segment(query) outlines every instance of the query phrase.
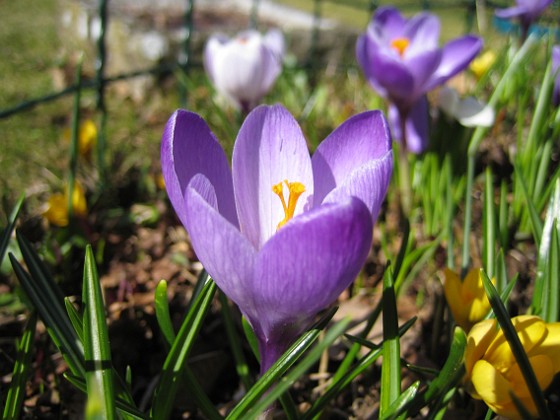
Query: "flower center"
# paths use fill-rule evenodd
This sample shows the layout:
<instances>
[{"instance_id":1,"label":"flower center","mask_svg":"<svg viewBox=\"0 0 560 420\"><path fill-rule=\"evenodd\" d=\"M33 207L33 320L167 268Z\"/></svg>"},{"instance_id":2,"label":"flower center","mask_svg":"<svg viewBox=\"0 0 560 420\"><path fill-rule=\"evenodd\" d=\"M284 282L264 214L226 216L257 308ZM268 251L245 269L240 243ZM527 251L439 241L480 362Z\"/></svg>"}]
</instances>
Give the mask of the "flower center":
<instances>
[{"instance_id":1,"label":"flower center","mask_svg":"<svg viewBox=\"0 0 560 420\"><path fill-rule=\"evenodd\" d=\"M280 198L285 215L284 219L278 223L277 230L283 226L293 217L298 200L301 195L305 192L305 188L303 184L299 182L289 182L285 179L284 181L274 185L273 184L272 191ZM287 185L288 191L288 203L286 204L283 191L283 184Z\"/></svg>"},{"instance_id":2,"label":"flower center","mask_svg":"<svg viewBox=\"0 0 560 420\"><path fill-rule=\"evenodd\" d=\"M396 38L391 41L391 47L397 51L401 57L403 56L405 51L409 45L410 44L410 40L408 38L404 37L398 37L400 38Z\"/></svg>"}]
</instances>

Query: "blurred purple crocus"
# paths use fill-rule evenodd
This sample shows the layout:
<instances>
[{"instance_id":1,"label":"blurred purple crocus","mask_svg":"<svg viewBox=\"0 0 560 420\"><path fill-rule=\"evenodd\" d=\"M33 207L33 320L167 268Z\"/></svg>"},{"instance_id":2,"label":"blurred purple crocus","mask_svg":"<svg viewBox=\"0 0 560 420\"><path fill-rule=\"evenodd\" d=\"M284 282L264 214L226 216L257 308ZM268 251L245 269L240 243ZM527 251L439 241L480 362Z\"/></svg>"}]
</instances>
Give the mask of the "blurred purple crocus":
<instances>
[{"instance_id":1,"label":"blurred purple crocus","mask_svg":"<svg viewBox=\"0 0 560 420\"><path fill-rule=\"evenodd\" d=\"M390 132L385 119L379 111L366 112L350 118L328 136L310 159L305 139L297 122L281 105L258 107L249 114L241 128L234 146L231 171L223 150L203 119L196 114L183 110L176 111L168 121L163 135L161 150L162 169L169 197L179 218L187 230L198 258L223 292L235 302L252 326L258 339L261 359L261 373L265 372L310 324L317 313L333 302L358 274L370 250L373 225L387 190L393 166Z\"/></svg>"},{"instance_id":2,"label":"blurred purple crocus","mask_svg":"<svg viewBox=\"0 0 560 420\"><path fill-rule=\"evenodd\" d=\"M207 74L217 90L239 108L246 113L255 107L271 88L282 69L282 61L284 53L284 39L280 30L272 29L263 35L254 30L247 30L230 39L221 35L211 36L206 43L203 60Z\"/></svg>"},{"instance_id":3,"label":"blurred purple crocus","mask_svg":"<svg viewBox=\"0 0 560 420\"><path fill-rule=\"evenodd\" d=\"M521 27L521 39L525 40L528 34L529 29L532 23L536 21L544 11L552 2L554 0L516 0L516 5L505 9L497 9L495 13L497 17L505 19L518 19Z\"/></svg>"},{"instance_id":4,"label":"blurred purple crocus","mask_svg":"<svg viewBox=\"0 0 560 420\"><path fill-rule=\"evenodd\" d=\"M426 93L449 79L467 67L472 59L478 54L482 47L481 38L469 35L451 41L442 48L438 47L440 23L436 16L428 13L420 13L410 19L405 19L398 10L392 7L379 7L375 13L365 33L358 38L356 50L357 59L368 81L379 94L390 101L389 116L394 138L402 143L404 149L419 154L427 147L428 137L428 105Z\"/></svg>"},{"instance_id":5,"label":"blurred purple crocus","mask_svg":"<svg viewBox=\"0 0 560 420\"><path fill-rule=\"evenodd\" d=\"M560 44L552 47L552 74L555 75L553 93L553 103L556 107L560 105Z\"/></svg>"}]
</instances>

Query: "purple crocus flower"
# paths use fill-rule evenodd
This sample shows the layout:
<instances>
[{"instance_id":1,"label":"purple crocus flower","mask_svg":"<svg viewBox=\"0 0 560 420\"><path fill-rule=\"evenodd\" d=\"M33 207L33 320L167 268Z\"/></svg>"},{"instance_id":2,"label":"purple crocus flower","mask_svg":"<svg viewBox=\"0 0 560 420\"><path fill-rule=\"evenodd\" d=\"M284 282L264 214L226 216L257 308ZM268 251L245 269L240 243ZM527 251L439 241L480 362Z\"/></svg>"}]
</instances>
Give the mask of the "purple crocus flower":
<instances>
[{"instance_id":1,"label":"purple crocus flower","mask_svg":"<svg viewBox=\"0 0 560 420\"><path fill-rule=\"evenodd\" d=\"M404 149L418 154L427 147L428 135L428 105L426 93L449 79L467 67L471 60L478 54L482 47L481 38L469 35L451 41L442 48L438 47L440 23L436 16L428 13L420 13L410 19L405 19L396 8L389 7L379 7L375 13L365 33L358 38L356 52L358 61L363 70L368 81L379 94L390 101L389 116L394 137L402 143Z\"/></svg>"},{"instance_id":2,"label":"purple crocus flower","mask_svg":"<svg viewBox=\"0 0 560 420\"><path fill-rule=\"evenodd\" d=\"M553 0L516 0L516 5L505 9L498 9L494 12L499 18L510 19L519 19L521 30L521 39L524 40L527 36L531 24L537 20L547 7L551 4Z\"/></svg>"},{"instance_id":3,"label":"purple crocus flower","mask_svg":"<svg viewBox=\"0 0 560 420\"><path fill-rule=\"evenodd\" d=\"M334 301L359 273L371 246L372 228L387 190L393 167L391 140L386 120L379 111L366 112L350 118L323 140L311 159L300 127L288 111L280 105L268 106L263 105L250 112L241 128L234 146L231 171L223 150L203 119L196 114L183 110L176 111L168 121L163 135L161 149L162 169L169 197L179 218L186 228L197 256L222 291L234 301L251 324L259 341L262 374L266 371L312 321L316 314Z\"/></svg>"},{"instance_id":4,"label":"purple crocus flower","mask_svg":"<svg viewBox=\"0 0 560 420\"><path fill-rule=\"evenodd\" d=\"M552 47L552 72L554 76L555 74L555 79L553 91L553 103L556 107L560 105L560 44Z\"/></svg>"},{"instance_id":5,"label":"purple crocus flower","mask_svg":"<svg viewBox=\"0 0 560 420\"><path fill-rule=\"evenodd\" d=\"M282 61L284 53L284 39L282 34L279 30L273 29L264 35L254 30L248 30L240 33L231 39L221 35L211 36L206 43L203 60L206 71L215 88L235 105L246 113L255 107L271 88L282 69Z\"/></svg>"}]
</instances>

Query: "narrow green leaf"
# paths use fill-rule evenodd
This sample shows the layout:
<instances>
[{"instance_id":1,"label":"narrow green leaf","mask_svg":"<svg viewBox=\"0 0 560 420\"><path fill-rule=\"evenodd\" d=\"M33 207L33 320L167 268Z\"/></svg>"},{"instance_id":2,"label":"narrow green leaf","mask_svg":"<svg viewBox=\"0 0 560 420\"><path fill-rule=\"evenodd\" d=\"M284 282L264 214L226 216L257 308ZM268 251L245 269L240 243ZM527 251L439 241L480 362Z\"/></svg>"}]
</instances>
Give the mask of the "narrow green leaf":
<instances>
[{"instance_id":1,"label":"narrow green leaf","mask_svg":"<svg viewBox=\"0 0 560 420\"><path fill-rule=\"evenodd\" d=\"M317 346L310 350L307 355L262 398L251 405L244 418L254 418L266 409L285 392L299 379L303 376L308 369L320 359L322 352L329 348L332 344L348 327L350 320L344 319L331 327L322 341L317 344ZM272 366L263 376L264 379L268 373L272 371L273 376L278 379L281 370L275 371L275 366L283 360L283 356L279 361ZM231 414L226 418L231 419L238 418Z\"/></svg>"},{"instance_id":2,"label":"narrow green leaf","mask_svg":"<svg viewBox=\"0 0 560 420\"><path fill-rule=\"evenodd\" d=\"M228 300L226 296L221 291L219 294L219 299L221 304L222 314L227 335L236 365L236 369L242 383L246 390L251 388L253 381L250 375L249 368L244 355L243 352L237 331L236 331Z\"/></svg>"},{"instance_id":3,"label":"narrow green leaf","mask_svg":"<svg viewBox=\"0 0 560 420\"><path fill-rule=\"evenodd\" d=\"M184 385L193 399L198 408L202 411L207 419L214 420L222 419L213 404L204 392L202 387L194 374L187 364L181 377ZM161 279L156 288L155 299L156 317L161 328L165 339L170 348L171 348L176 338L173 328L168 306L167 291L167 282ZM206 280L206 272L200 278L196 286L205 284ZM196 287L196 293L193 293L193 297L199 296L202 289Z\"/></svg>"},{"instance_id":4,"label":"narrow green leaf","mask_svg":"<svg viewBox=\"0 0 560 420\"><path fill-rule=\"evenodd\" d=\"M523 178L523 175L516 165L514 165L515 180L519 185L524 198L526 207L529 213L529 216L534 239L538 247L540 246L541 236L542 236L543 226L532 199L528 192L526 184Z\"/></svg>"},{"instance_id":5,"label":"narrow green leaf","mask_svg":"<svg viewBox=\"0 0 560 420\"><path fill-rule=\"evenodd\" d=\"M338 395L341 390L345 388L359 375L372 365L382 354L382 347L370 351L361 359L358 362L352 369L347 371L338 381L331 380L331 384L325 393L315 401L310 409L302 416L301 420L308 420L313 418L320 413L323 408L334 398Z\"/></svg>"},{"instance_id":6,"label":"narrow green leaf","mask_svg":"<svg viewBox=\"0 0 560 420\"><path fill-rule=\"evenodd\" d=\"M10 215L8 219L8 225L1 231L0 236L0 266L2 262L9 244L10 239L12 234L15 227L16 220L23 203L25 196L23 192L19 198Z\"/></svg>"},{"instance_id":7,"label":"narrow green leaf","mask_svg":"<svg viewBox=\"0 0 560 420\"><path fill-rule=\"evenodd\" d=\"M258 341L256 336L251 326L246 318L242 315L242 325L245 336L249 344L254 355L260 364L260 356L258 346Z\"/></svg>"},{"instance_id":8,"label":"narrow green leaf","mask_svg":"<svg viewBox=\"0 0 560 420\"><path fill-rule=\"evenodd\" d=\"M129 419L144 420L149 418L145 414L138 410L135 406L131 405L129 401L124 400L118 396L116 398L116 408L122 418ZM87 385L83 379L72 375L73 374L65 373L62 375L75 387L86 394L87 394Z\"/></svg>"},{"instance_id":9,"label":"narrow green leaf","mask_svg":"<svg viewBox=\"0 0 560 420\"><path fill-rule=\"evenodd\" d=\"M510 346L512 352L520 368L541 419L548 420L552 418L548 409L547 404L534 372L529 362L528 357L522 345L517 333L505 308L496 290L484 270L481 270L481 277L489 300L496 316L496 318Z\"/></svg>"},{"instance_id":10,"label":"narrow green leaf","mask_svg":"<svg viewBox=\"0 0 560 420\"><path fill-rule=\"evenodd\" d=\"M416 396L418 392L420 385L420 381L416 381L409 387L404 391L399 396L388 409L383 418L382 416L382 420L395 419L398 417L404 412L406 408L413 400Z\"/></svg>"},{"instance_id":11,"label":"narrow green leaf","mask_svg":"<svg viewBox=\"0 0 560 420\"><path fill-rule=\"evenodd\" d=\"M338 308L332 308L324 314L320 321L299 337L294 343L261 377L227 416L228 419L251 418L249 417L242 417L250 410L255 408L255 404L273 385L280 386L277 382L279 382L282 376L296 361L300 359L304 352L310 348L314 341L316 341L321 331L327 324ZM282 392L279 394L274 394L276 397L266 405L263 409L273 402ZM286 379L280 383L285 383ZM326 336L324 342L328 339ZM320 351L317 358L320 357Z\"/></svg>"},{"instance_id":12,"label":"narrow green leaf","mask_svg":"<svg viewBox=\"0 0 560 420\"><path fill-rule=\"evenodd\" d=\"M494 263L495 261L495 240L496 236L495 229L494 191L493 188L493 179L491 170L488 167L485 172L485 189L483 213L483 266L490 277L494 277L495 273Z\"/></svg>"},{"instance_id":13,"label":"narrow green leaf","mask_svg":"<svg viewBox=\"0 0 560 420\"><path fill-rule=\"evenodd\" d=\"M500 195L498 223L499 236L500 240L501 248L504 249L508 248L509 235L508 216L508 192L507 185L506 181L502 180L500 187Z\"/></svg>"},{"instance_id":14,"label":"narrow green leaf","mask_svg":"<svg viewBox=\"0 0 560 420\"><path fill-rule=\"evenodd\" d=\"M413 417L424 407L435 402L442 397L461 380L464 373L464 354L467 342L466 335L461 328L456 327L453 334L453 338L450 350L449 355L443 367L436 378L431 381L426 390L416 397L406 409L409 417Z\"/></svg>"},{"instance_id":15,"label":"narrow green leaf","mask_svg":"<svg viewBox=\"0 0 560 420\"><path fill-rule=\"evenodd\" d=\"M551 248L553 244L553 231L556 230L556 236L558 236L558 221L560 218L560 180L556 180L554 191L550 199L542 232L542 237L538 255L537 266L537 271L535 279L535 285L532 304L533 313L539 314L548 322L555 322L548 319L544 314L545 310L544 308L549 306L549 299L557 300L556 295L548 296L552 293L558 293L558 284L552 284L555 276L558 277L558 272L550 272L551 267L554 271L554 261ZM558 304L551 301L553 306Z\"/></svg>"},{"instance_id":16,"label":"narrow green leaf","mask_svg":"<svg viewBox=\"0 0 560 420\"><path fill-rule=\"evenodd\" d=\"M86 251L84 270L83 293L83 301L85 306L83 320L84 342L86 369L87 392L86 417L91 419L95 418L112 420L116 418L114 385L108 331L105 315L105 310L102 293L92 248L88 244Z\"/></svg>"},{"instance_id":17,"label":"narrow green leaf","mask_svg":"<svg viewBox=\"0 0 560 420\"><path fill-rule=\"evenodd\" d=\"M158 324L167 343L168 343L170 347L175 339L175 333L173 329L172 323L169 311L167 292L167 283L165 280L161 280L156 287L154 301L156 317Z\"/></svg>"},{"instance_id":18,"label":"narrow green leaf","mask_svg":"<svg viewBox=\"0 0 560 420\"><path fill-rule=\"evenodd\" d=\"M83 347L68 318L64 307L62 293L45 268L35 252L23 236L18 234L17 238L23 256L31 275L26 271L12 254L9 255L14 271L25 293L37 311L39 316L46 325L48 333L66 361L74 375L84 377L85 373L83 354Z\"/></svg>"},{"instance_id":19,"label":"narrow green leaf","mask_svg":"<svg viewBox=\"0 0 560 420\"><path fill-rule=\"evenodd\" d=\"M384 339L383 344L383 355L381 377L380 417L385 418L391 406L398 398L401 392L401 374L400 351L400 342L398 334L398 316L396 306L396 297L393 283L392 270L390 268L385 271L385 275L383 279L383 335Z\"/></svg>"},{"instance_id":20,"label":"narrow green leaf","mask_svg":"<svg viewBox=\"0 0 560 420\"><path fill-rule=\"evenodd\" d=\"M81 315L80 315L75 307L69 299L65 296L64 302L68 316L81 343L83 344L84 340L83 331L83 319Z\"/></svg>"},{"instance_id":21,"label":"narrow green leaf","mask_svg":"<svg viewBox=\"0 0 560 420\"><path fill-rule=\"evenodd\" d=\"M546 281L546 289L542 318L547 322L554 322L558 321L559 311L559 280L560 266L559 262L560 256L559 237L557 225L558 220L555 220L551 233L550 250L548 258L548 263Z\"/></svg>"},{"instance_id":22,"label":"narrow green leaf","mask_svg":"<svg viewBox=\"0 0 560 420\"><path fill-rule=\"evenodd\" d=\"M164 364L161 376L153 397L152 416L157 419L167 419L172 409L177 390L180 383L179 378L183 373L187 358L202 324L204 318L211 305L214 294L216 290L216 285L207 275L202 290L191 304L186 316L169 352Z\"/></svg>"},{"instance_id":23,"label":"narrow green leaf","mask_svg":"<svg viewBox=\"0 0 560 420\"><path fill-rule=\"evenodd\" d=\"M22 336L17 346L17 354L14 366L12 380L7 395L3 413L3 419L16 419L20 418L21 409L26 395L26 386L32 366L33 345L37 318L36 313L32 313L28 321Z\"/></svg>"}]
</instances>

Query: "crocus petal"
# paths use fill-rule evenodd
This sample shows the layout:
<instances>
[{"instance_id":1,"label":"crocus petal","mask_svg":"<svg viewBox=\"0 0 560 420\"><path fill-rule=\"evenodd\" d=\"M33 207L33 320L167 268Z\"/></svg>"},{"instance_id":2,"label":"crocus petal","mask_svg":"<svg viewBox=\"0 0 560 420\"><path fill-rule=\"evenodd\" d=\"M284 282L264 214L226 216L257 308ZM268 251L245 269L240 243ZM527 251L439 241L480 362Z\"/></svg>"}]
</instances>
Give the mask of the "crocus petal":
<instances>
[{"instance_id":1,"label":"crocus petal","mask_svg":"<svg viewBox=\"0 0 560 420\"><path fill-rule=\"evenodd\" d=\"M285 49L285 43L283 34L280 30L276 29L270 29L263 37L263 42L267 47L280 61L284 55Z\"/></svg>"},{"instance_id":2,"label":"crocus petal","mask_svg":"<svg viewBox=\"0 0 560 420\"><path fill-rule=\"evenodd\" d=\"M227 295L241 308L250 308L254 306L254 292L252 286L252 276L256 251L238 229L221 215L216 208L216 195L213 187L207 178L199 174L193 177L187 188L185 196L186 220L186 226L198 258L222 291Z\"/></svg>"},{"instance_id":3,"label":"crocus petal","mask_svg":"<svg viewBox=\"0 0 560 420\"><path fill-rule=\"evenodd\" d=\"M438 44L440 29L440 21L435 15L428 13L421 13L411 18L407 23L404 36L410 40L411 42L406 51L406 55L414 55L418 52L422 52L428 50L433 50L438 48Z\"/></svg>"},{"instance_id":4,"label":"crocus petal","mask_svg":"<svg viewBox=\"0 0 560 420\"><path fill-rule=\"evenodd\" d=\"M471 381L478 395L489 405L504 404L504 402L511 402L511 398L508 393L513 390L508 380L504 377L500 371L495 368L492 364L485 360L480 360L475 363L472 372Z\"/></svg>"},{"instance_id":5,"label":"crocus petal","mask_svg":"<svg viewBox=\"0 0 560 420\"><path fill-rule=\"evenodd\" d=\"M357 276L368 253L371 245L373 223L369 211L360 199L352 198L345 202L336 204L320 206L293 219L283 227L264 245L257 258L253 285L254 293L259 299L256 304L254 317L258 317L264 335L274 342L274 334L290 323L308 322L317 312L333 302L338 296Z\"/></svg>"},{"instance_id":6,"label":"crocus petal","mask_svg":"<svg viewBox=\"0 0 560 420\"><path fill-rule=\"evenodd\" d=\"M475 127L479 126L484 127L489 127L493 125L495 120L495 112L493 107L484 104L472 97L467 97L460 101L456 110L456 118L464 127Z\"/></svg>"},{"instance_id":7,"label":"crocus petal","mask_svg":"<svg viewBox=\"0 0 560 420\"><path fill-rule=\"evenodd\" d=\"M529 354L533 348L539 345L546 338L547 332L546 325L543 320L535 316L525 315L513 317L512 321L522 345L526 352ZM499 334L493 342L488 346L487 355L485 359L489 362L495 365L509 365L514 363L515 359L506 338L504 334Z\"/></svg>"},{"instance_id":8,"label":"crocus petal","mask_svg":"<svg viewBox=\"0 0 560 420\"><path fill-rule=\"evenodd\" d=\"M235 194L241 230L258 250L276 231L278 224L285 216L279 197L273 193L272 187L285 180L302 183L306 190L298 201L295 213L297 215L310 206L313 193L313 178L310 158L306 143L298 123L288 111L281 106L260 106L250 113L240 129L233 151L232 166Z\"/></svg>"},{"instance_id":9,"label":"crocus petal","mask_svg":"<svg viewBox=\"0 0 560 420\"><path fill-rule=\"evenodd\" d=\"M370 73L365 75L374 88L379 85L388 92L390 99L394 101L398 100L407 102L414 91L414 77L412 73L406 66L401 58L375 47L366 47L369 61L370 61Z\"/></svg>"},{"instance_id":10,"label":"crocus petal","mask_svg":"<svg viewBox=\"0 0 560 420\"><path fill-rule=\"evenodd\" d=\"M420 96L424 95L427 91L425 87L426 84L440 65L442 57L442 52L439 48L435 50L425 51L406 59L406 63L408 67L414 69L413 73L414 81L414 90L409 93L409 103L416 101Z\"/></svg>"},{"instance_id":11,"label":"crocus petal","mask_svg":"<svg viewBox=\"0 0 560 420\"><path fill-rule=\"evenodd\" d=\"M474 325L469 332L467 339L467 347L465 351L465 365L467 377L470 378L474 364L484 356L489 345L495 338L498 333L497 321L494 319L487 319L489 320L484 320Z\"/></svg>"},{"instance_id":12,"label":"crocus petal","mask_svg":"<svg viewBox=\"0 0 560 420\"><path fill-rule=\"evenodd\" d=\"M420 153L424 151L428 145L428 128L429 124L428 103L426 96L422 96L411 108L405 122L406 138L406 147L408 151L415 153ZM389 119L394 139L402 144L403 137L402 132L402 125L400 113L392 103L389 107Z\"/></svg>"},{"instance_id":13,"label":"crocus petal","mask_svg":"<svg viewBox=\"0 0 560 420\"><path fill-rule=\"evenodd\" d=\"M544 341L537 347L533 349L532 354L537 355L543 354L549 357L553 364L553 370L554 374L560 373L560 322L555 322L553 323L547 323L546 325L548 333Z\"/></svg>"},{"instance_id":14,"label":"crocus petal","mask_svg":"<svg viewBox=\"0 0 560 420\"><path fill-rule=\"evenodd\" d=\"M430 90L446 81L466 68L475 56L480 52L483 44L481 38L472 35L468 35L449 42L442 48L442 58L438 68L427 83L425 87L426 91Z\"/></svg>"},{"instance_id":15,"label":"crocus petal","mask_svg":"<svg viewBox=\"0 0 560 420\"><path fill-rule=\"evenodd\" d=\"M458 275L453 271L446 268L444 271L444 275L445 279L443 284L445 297L454 319L457 324L466 330L468 329L463 309L465 307L461 291L461 281Z\"/></svg>"},{"instance_id":16,"label":"crocus petal","mask_svg":"<svg viewBox=\"0 0 560 420\"><path fill-rule=\"evenodd\" d=\"M323 201L323 203L334 203L339 202L348 197L354 197L358 198L364 202L370 212L372 219L376 220L389 185L393 168L393 155L392 151L388 151L382 158L369 162L353 171L344 181L341 185L331 191Z\"/></svg>"},{"instance_id":17,"label":"crocus petal","mask_svg":"<svg viewBox=\"0 0 560 420\"><path fill-rule=\"evenodd\" d=\"M556 106L560 105L560 45L557 45L552 48L552 58L551 56L552 64L552 72L555 78L553 93L553 104Z\"/></svg>"},{"instance_id":18,"label":"crocus petal","mask_svg":"<svg viewBox=\"0 0 560 420\"><path fill-rule=\"evenodd\" d=\"M403 36L406 20L396 8L389 6L382 6L377 9L368 28L373 36L378 37L382 35L386 36L385 41L389 41L397 37Z\"/></svg>"},{"instance_id":19,"label":"crocus petal","mask_svg":"<svg viewBox=\"0 0 560 420\"><path fill-rule=\"evenodd\" d=\"M214 58L219 54L224 45L228 40L225 36L217 34L210 37L207 42L204 49L203 60L204 67L207 74L212 82L215 83L215 62Z\"/></svg>"},{"instance_id":20,"label":"crocus petal","mask_svg":"<svg viewBox=\"0 0 560 420\"><path fill-rule=\"evenodd\" d=\"M162 137L161 154L162 172L169 198L181 222L186 226L186 215L184 201L184 196L187 186L194 175L198 173L203 174L209 180L216 192L219 212L232 224L237 225L237 218L233 193L233 186L231 173L227 159L223 150L203 119L196 114L183 110L178 110L170 118L167 123Z\"/></svg>"},{"instance_id":21,"label":"crocus petal","mask_svg":"<svg viewBox=\"0 0 560 420\"><path fill-rule=\"evenodd\" d=\"M528 8L523 6L515 6L511 7L502 9L496 9L495 11L495 15L500 18L506 19L510 19L521 16L522 15L528 13Z\"/></svg>"},{"instance_id":22,"label":"crocus petal","mask_svg":"<svg viewBox=\"0 0 560 420\"><path fill-rule=\"evenodd\" d=\"M544 390L549 386L552 381L554 374L552 361L548 356L544 355L529 356L529 361L541 389ZM508 370L508 377L509 381L513 386L513 391L517 396L522 398L531 397L531 394L518 364L516 363Z\"/></svg>"},{"instance_id":23,"label":"crocus petal","mask_svg":"<svg viewBox=\"0 0 560 420\"><path fill-rule=\"evenodd\" d=\"M352 117L334 130L318 147L312 158L314 181L314 205L320 204L330 191L342 185L354 170L373 161L383 159L391 149L391 139L390 132L387 122L380 111L369 111ZM359 196L364 201L365 197Z\"/></svg>"}]
</instances>

